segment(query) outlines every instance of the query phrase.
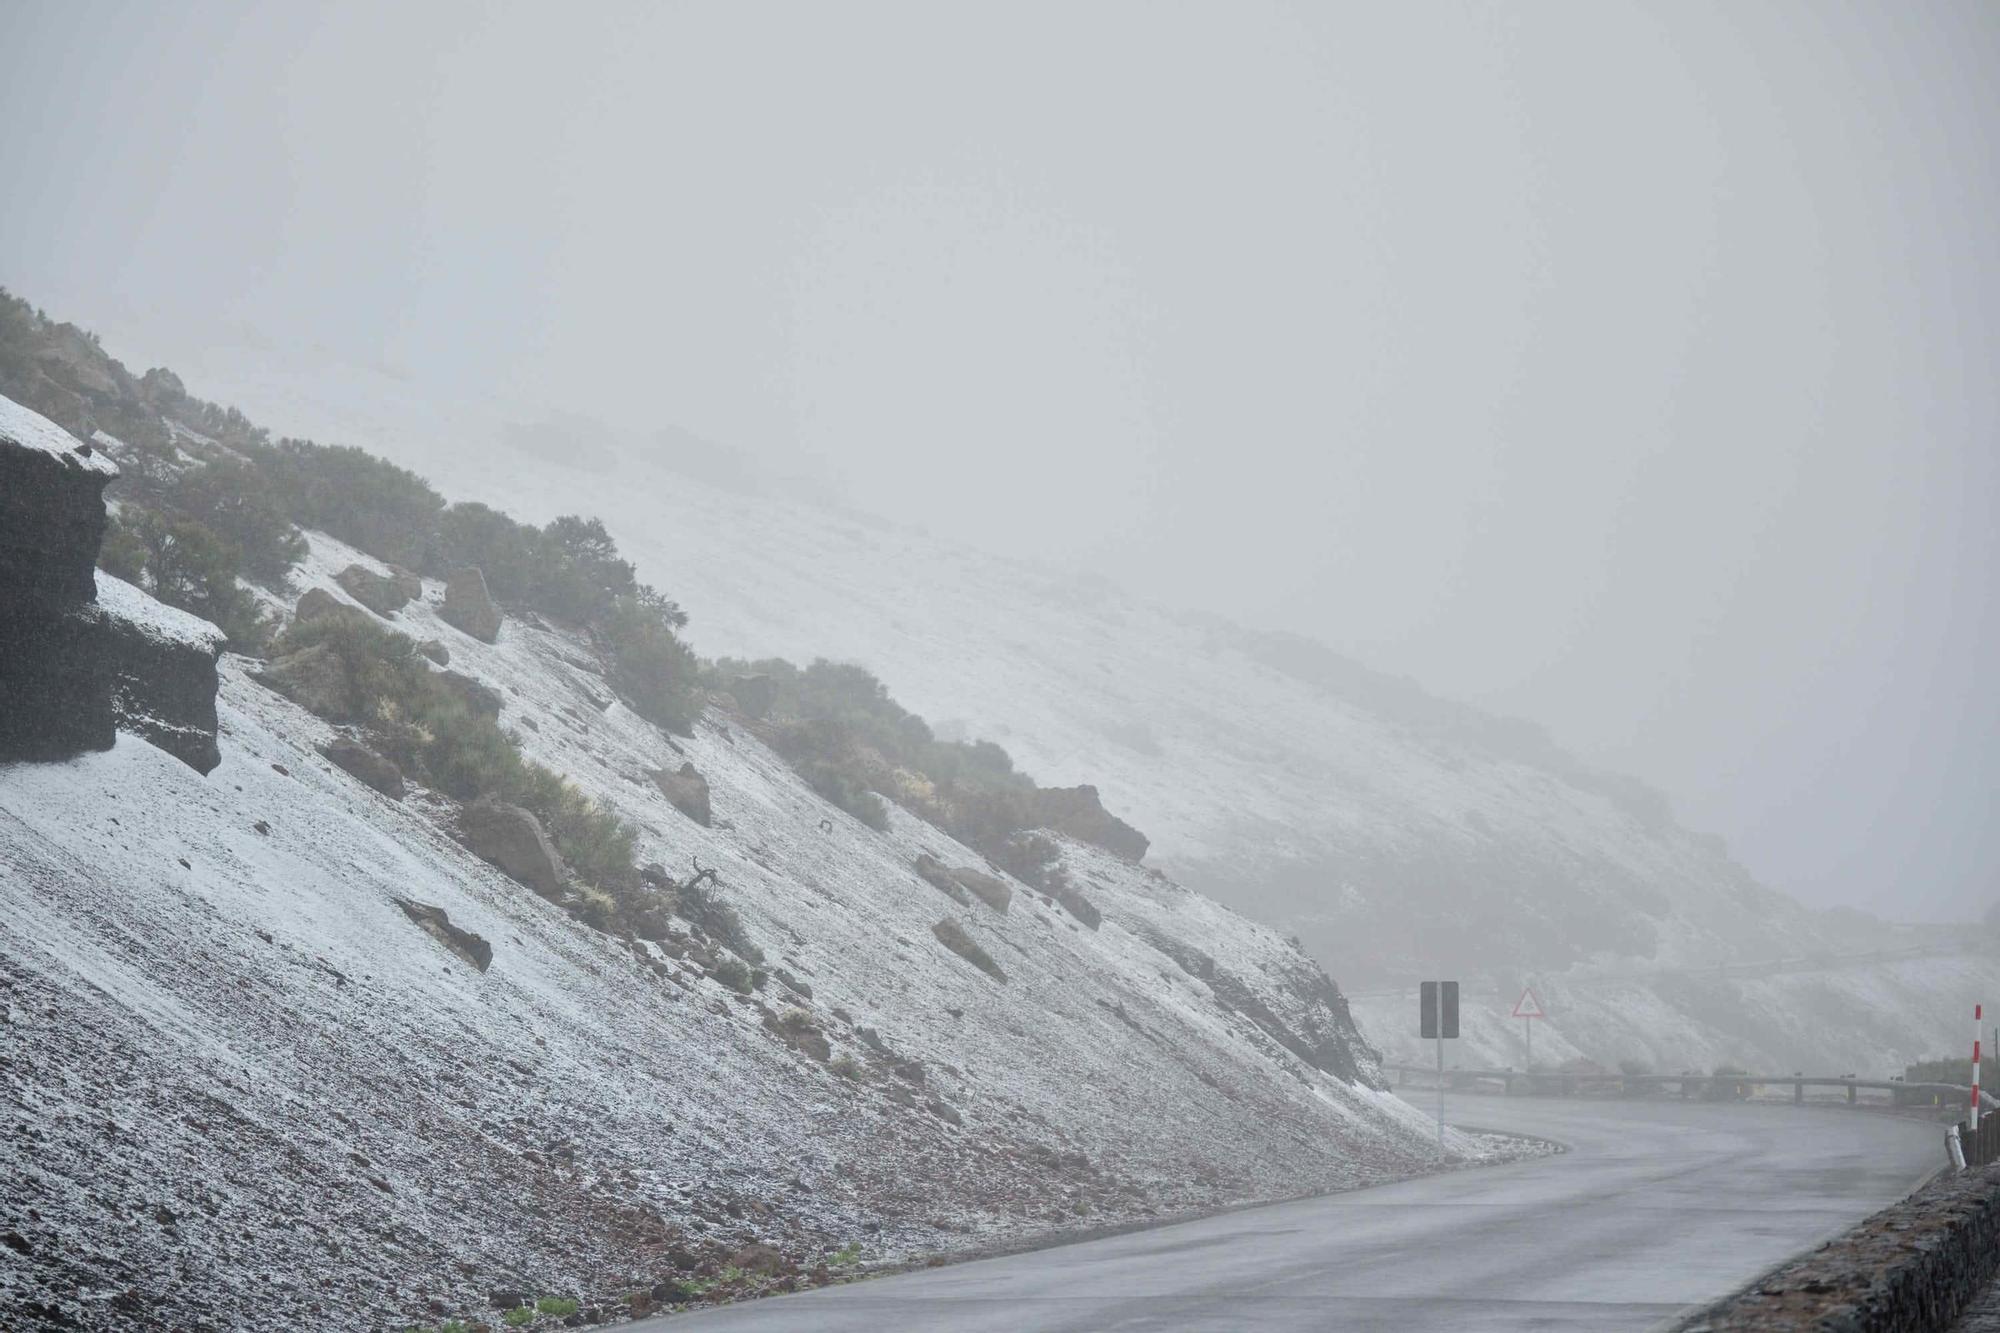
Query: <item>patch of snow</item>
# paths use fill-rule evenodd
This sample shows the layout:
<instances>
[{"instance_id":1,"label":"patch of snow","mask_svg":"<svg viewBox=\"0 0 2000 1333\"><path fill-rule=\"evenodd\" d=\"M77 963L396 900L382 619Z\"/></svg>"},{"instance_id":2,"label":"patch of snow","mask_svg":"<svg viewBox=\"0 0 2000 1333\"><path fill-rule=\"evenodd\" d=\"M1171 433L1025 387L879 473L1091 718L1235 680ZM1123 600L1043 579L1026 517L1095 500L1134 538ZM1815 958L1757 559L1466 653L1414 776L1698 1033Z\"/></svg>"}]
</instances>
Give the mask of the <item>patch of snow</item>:
<instances>
[{"instance_id":1,"label":"patch of snow","mask_svg":"<svg viewBox=\"0 0 2000 1333\"><path fill-rule=\"evenodd\" d=\"M119 475L116 466L104 452L92 446L89 450L68 431L42 415L0 394L0 443L51 456L67 469L113 477Z\"/></svg>"},{"instance_id":2,"label":"patch of snow","mask_svg":"<svg viewBox=\"0 0 2000 1333\"><path fill-rule=\"evenodd\" d=\"M183 610L162 603L129 582L100 569L95 571L97 601L113 616L134 626L150 638L165 644L178 644L198 648L211 654L219 653L227 638L226 633L214 624Z\"/></svg>"}]
</instances>

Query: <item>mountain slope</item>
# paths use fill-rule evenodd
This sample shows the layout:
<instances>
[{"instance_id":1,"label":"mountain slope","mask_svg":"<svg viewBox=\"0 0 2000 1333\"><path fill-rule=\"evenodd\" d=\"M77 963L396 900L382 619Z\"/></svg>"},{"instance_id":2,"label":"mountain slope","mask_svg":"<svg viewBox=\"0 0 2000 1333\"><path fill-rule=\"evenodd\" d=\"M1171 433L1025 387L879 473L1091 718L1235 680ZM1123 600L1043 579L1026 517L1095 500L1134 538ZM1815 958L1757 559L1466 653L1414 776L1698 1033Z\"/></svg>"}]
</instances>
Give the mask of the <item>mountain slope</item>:
<instances>
[{"instance_id":1,"label":"mountain slope","mask_svg":"<svg viewBox=\"0 0 2000 1333\"><path fill-rule=\"evenodd\" d=\"M639 825L641 859L709 867L772 972L762 991L739 995L700 967L683 935L654 945L603 934L479 860L453 837L455 803L419 788L392 802L320 757L334 729L252 679L253 661L223 658L221 765L207 777L135 739L65 763L0 767L1 1087L10 1127L0 1225L12 1238L0 1298L13 1326L139 1327L289 1323L357 1329L478 1311L494 1289L579 1296L600 1310L807 1282L837 1249L879 1263L1244 1199L1352 1185L1427 1167L1434 1152L1424 1118L1372 1084L1376 1063L1318 968L1274 933L1094 848L1065 846L1065 861L1104 919L1095 931L1017 882L1006 913L950 900L911 869L919 853L978 867L978 855L898 810L884 836L828 805L729 715L711 708L687 739L668 738L610 697L593 647L576 633L510 620L490 646L439 619L435 582L392 623L449 644L453 667L493 690L527 750ZM686 818L647 773L695 763L712 789L713 827ZM368 557L315 534L296 583L352 606L333 574ZM1001 963L1004 984L976 970L932 935L947 918ZM487 967L421 920L402 904L437 910L491 948ZM1203 978L1165 951L1187 938L1213 961ZM1340 1053L1355 1081L1325 1073L1292 1048ZM1460 1156L1489 1149L1454 1135Z\"/></svg>"}]
</instances>

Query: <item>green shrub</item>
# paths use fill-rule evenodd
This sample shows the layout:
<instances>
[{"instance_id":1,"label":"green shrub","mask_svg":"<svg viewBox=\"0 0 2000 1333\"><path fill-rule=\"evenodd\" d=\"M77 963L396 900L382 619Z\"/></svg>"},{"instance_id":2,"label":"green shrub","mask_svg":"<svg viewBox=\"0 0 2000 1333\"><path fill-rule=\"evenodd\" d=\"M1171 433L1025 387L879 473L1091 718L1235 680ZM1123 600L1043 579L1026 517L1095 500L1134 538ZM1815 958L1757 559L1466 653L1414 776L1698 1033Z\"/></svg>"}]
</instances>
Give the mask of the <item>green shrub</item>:
<instances>
[{"instance_id":1,"label":"green shrub","mask_svg":"<svg viewBox=\"0 0 2000 1333\"><path fill-rule=\"evenodd\" d=\"M240 652L260 652L269 632L258 604L238 583L239 555L233 546L201 523L144 509L125 509L114 519L108 519L105 547L100 547L100 562L107 547L119 568L107 568L144 586L157 599L214 623L226 633L231 648Z\"/></svg>"},{"instance_id":2,"label":"green shrub","mask_svg":"<svg viewBox=\"0 0 2000 1333\"><path fill-rule=\"evenodd\" d=\"M262 450L258 460L294 521L302 526L321 530L382 560L419 568L426 567L443 499L418 475L356 447L320 445L308 440L287 439Z\"/></svg>"},{"instance_id":3,"label":"green shrub","mask_svg":"<svg viewBox=\"0 0 2000 1333\"><path fill-rule=\"evenodd\" d=\"M754 990L754 978L751 968L737 957L724 956L717 961L713 971L716 980L737 993L747 995Z\"/></svg>"},{"instance_id":4,"label":"green shrub","mask_svg":"<svg viewBox=\"0 0 2000 1333\"><path fill-rule=\"evenodd\" d=\"M685 619L676 606L644 588L640 593L616 598L598 621L610 666L610 682L635 713L662 728L687 734L697 711L693 690L698 677L698 665L694 655L674 631L674 616Z\"/></svg>"},{"instance_id":5,"label":"green shrub","mask_svg":"<svg viewBox=\"0 0 2000 1333\"><path fill-rule=\"evenodd\" d=\"M350 688L350 714L370 728L383 752L431 786L465 802L488 794L521 805L536 815L573 872L584 882L604 889L622 902L638 884L632 858L637 831L607 808L596 804L559 773L521 757L517 742L489 716L469 708L458 694L443 685L408 637L356 616L329 616L292 625L273 648L281 654L323 645L341 659Z\"/></svg>"},{"instance_id":6,"label":"green shrub","mask_svg":"<svg viewBox=\"0 0 2000 1333\"><path fill-rule=\"evenodd\" d=\"M565 1317L576 1313L580 1307L577 1299L566 1297L544 1297L537 1300L535 1308L540 1314L558 1317Z\"/></svg>"},{"instance_id":7,"label":"green shrub","mask_svg":"<svg viewBox=\"0 0 2000 1333\"><path fill-rule=\"evenodd\" d=\"M158 498L158 506L199 523L232 545L239 554L239 568L244 578L270 589L283 588L292 566L305 557L307 544L286 513L282 496L263 470L233 459L220 459L205 465L181 469L163 488Z\"/></svg>"}]
</instances>

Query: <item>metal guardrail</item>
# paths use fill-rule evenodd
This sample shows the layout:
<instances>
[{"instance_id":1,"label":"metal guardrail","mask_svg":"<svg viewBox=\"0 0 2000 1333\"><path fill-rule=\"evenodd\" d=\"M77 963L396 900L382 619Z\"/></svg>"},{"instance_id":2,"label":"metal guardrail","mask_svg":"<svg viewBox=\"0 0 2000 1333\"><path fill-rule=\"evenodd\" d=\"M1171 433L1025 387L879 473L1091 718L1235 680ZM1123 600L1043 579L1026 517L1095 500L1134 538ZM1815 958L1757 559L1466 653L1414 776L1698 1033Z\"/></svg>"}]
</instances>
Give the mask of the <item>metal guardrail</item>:
<instances>
[{"instance_id":1,"label":"metal guardrail","mask_svg":"<svg viewBox=\"0 0 2000 1333\"><path fill-rule=\"evenodd\" d=\"M1832 1087L1846 1089L1848 1104L1856 1104L1860 1090L1888 1091L1897 1106L1930 1105L1944 1108L1966 1100L1970 1085L1854 1077L1759 1074L1636 1074L1564 1070L1482 1070L1448 1069L1443 1074L1449 1086L1458 1087L1480 1082L1501 1082L1505 1095L1513 1095L1517 1083L1531 1092L1553 1091L1555 1095L1574 1096L1589 1092L1628 1094L1636 1088L1675 1086L1683 1098L1747 1098L1758 1087L1791 1086L1795 1102L1803 1102L1807 1087ZM1409 1075L1419 1075L1434 1085L1438 1076L1433 1067L1390 1062L1384 1068L1399 1075L1399 1087ZM2000 1126L2000 1114L1983 1121L1979 1133L1985 1136L1989 1126ZM2000 1128L1996 1128L1993 1153L2000 1160Z\"/></svg>"}]
</instances>

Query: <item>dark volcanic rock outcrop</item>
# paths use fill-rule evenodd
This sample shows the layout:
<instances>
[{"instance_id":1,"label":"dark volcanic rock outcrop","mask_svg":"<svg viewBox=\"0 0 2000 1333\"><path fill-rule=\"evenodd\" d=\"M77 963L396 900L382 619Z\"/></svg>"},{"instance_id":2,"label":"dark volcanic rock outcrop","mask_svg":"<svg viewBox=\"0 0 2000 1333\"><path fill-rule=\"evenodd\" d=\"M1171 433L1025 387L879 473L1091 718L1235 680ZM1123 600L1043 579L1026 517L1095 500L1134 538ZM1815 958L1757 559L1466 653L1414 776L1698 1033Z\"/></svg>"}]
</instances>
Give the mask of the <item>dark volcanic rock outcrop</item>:
<instances>
[{"instance_id":1,"label":"dark volcanic rock outcrop","mask_svg":"<svg viewBox=\"0 0 2000 1333\"><path fill-rule=\"evenodd\" d=\"M94 568L105 525L104 487L118 472L104 456L42 417L0 396L0 760L52 761L110 747L120 725L206 773L218 764L215 667L224 637L213 625L160 604L129 584L97 573Z\"/></svg>"},{"instance_id":2,"label":"dark volcanic rock outcrop","mask_svg":"<svg viewBox=\"0 0 2000 1333\"><path fill-rule=\"evenodd\" d=\"M153 600L132 585L100 571L96 580L99 602L105 618L114 715L118 728L130 731L206 775L220 763L216 701L218 687L217 664L227 636L219 628L199 618Z\"/></svg>"},{"instance_id":3,"label":"dark volcanic rock outcrop","mask_svg":"<svg viewBox=\"0 0 2000 1333\"><path fill-rule=\"evenodd\" d=\"M1041 826L1092 844L1130 861L1137 862L1143 858L1150 841L1135 828L1105 810L1095 786L1081 785L1073 788L1042 788L1035 791L1033 809L1035 822Z\"/></svg>"},{"instance_id":4,"label":"dark volcanic rock outcrop","mask_svg":"<svg viewBox=\"0 0 2000 1333\"><path fill-rule=\"evenodd\" d=\"M0 397L0 646L0 760L54 760L111 747L115 730L104 619L95 604L93 569L105 526L103 487L118 474L111 462L38 415Z\"/></svg>"},{"instance_id":5,"label":"dark volcanic rock outcrop","mask_svg":"<svg viewBox=\"0 0 2000 1333\"><path fill-rule=\"evenodd\" d=\"M445 597L437 612L442 620L472 637L487 643L496 643L502 621L501 612L489 593L483 574L477 567L466 567L453 572L447 579Z\"/></svg>"},{"instance_id":6,"label":"dark volcanic rock outcrop","mask_svg":"<svg viewBox=\"0 0 2000 1333\"><path fill-rule=\"evenodd\" d=\"M41 416L0 397L0 607L36 606L55 611L96 600L92 573L105 528L104 487L119 474L110 460Z\"/></svg>"}]
</instances>

